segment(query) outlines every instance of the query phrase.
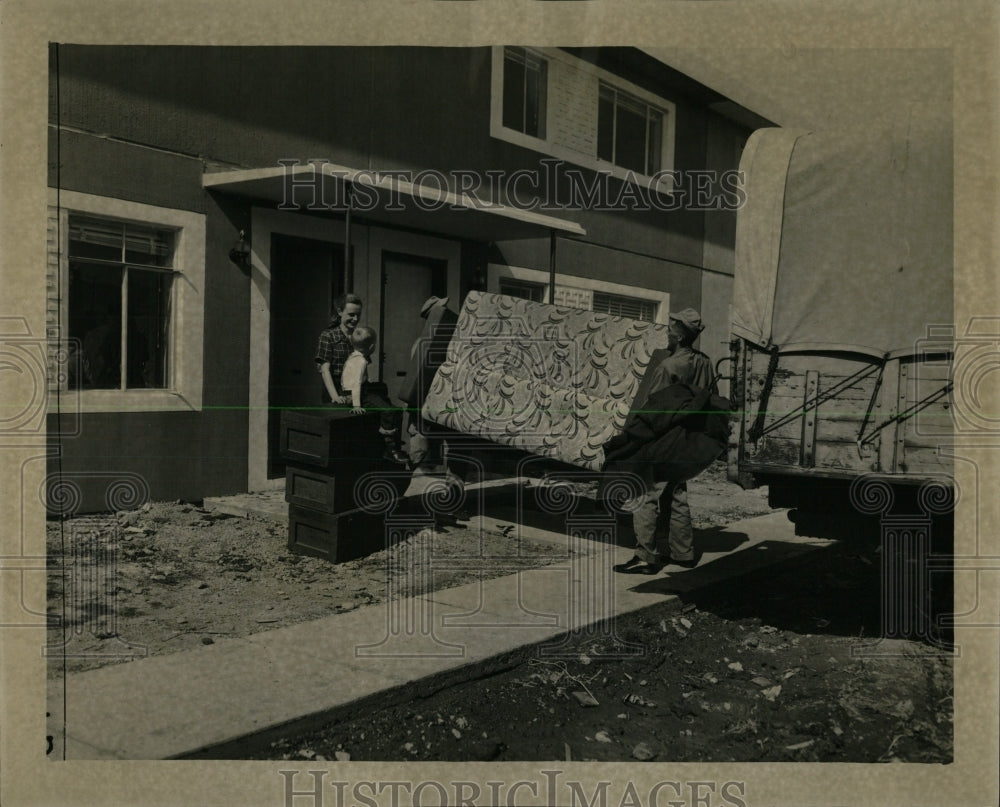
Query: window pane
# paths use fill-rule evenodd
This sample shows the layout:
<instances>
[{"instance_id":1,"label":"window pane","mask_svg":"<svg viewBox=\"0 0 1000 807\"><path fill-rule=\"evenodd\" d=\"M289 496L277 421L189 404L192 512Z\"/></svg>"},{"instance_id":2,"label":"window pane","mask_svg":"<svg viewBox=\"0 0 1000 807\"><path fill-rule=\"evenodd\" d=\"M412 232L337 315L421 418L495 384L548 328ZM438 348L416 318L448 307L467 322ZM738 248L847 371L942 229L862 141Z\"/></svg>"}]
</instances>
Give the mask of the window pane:
<instances>
[{"instance_id":1,"label":"window pane","mask_svg":"<svg viewBox=\"0 0 1000 807\"><path fill-rule=\"evenodd\" d=\"M545 117L546 64L534 58L526 76L525 121L525 133L538 137L544 137Z\"/></svg>"},{"instance_id":2,"label":"window pane","mask_svg":"<svg viewBox=\"0 0 1000 807\"><path fill-rule=\"evenodd\" d=\"M125 259L127 263L148 265L162 267L168 267L172 264L174 236L172 232L130 224L125 227Z\"/></svg>"},{"instance_id":3,"label":"window pane","mask_svg":"<svg viewBox=\"0 0 1000 807\"><path fill-rule=\"evenodd\" d=\"M499 281L499 293L503 295L525 299L537 302L542 302L545 288L544 285L502 277Z\"/></svg>"},{"instance_id":4,"label":"window pane","mask_svg":"<svg viewBox=\"0 0 1000 807\"><path fill-rule=\"evenodd\" d=\"M619 95L616 119L615 163L620 166L641 173L645 173L646 151L646 112L644 107L628 102Z\"/></svg>"},{"instance_id":5,"label":"window pane","mask_svg":"<svg viewBox=\"0 0 1000 807\"><path fill-rule=\"evenodd\" d=\"M645 321L654 321L658 303L622 295L617 295L595 292L593 296L593 311L603 313Z\"/></svg>"},{"instance_id":6,"label":"window pane","mask_svg":"<svg viewBox=\"0 0 1000 807\"><path fill-rule=\"evenodd\" d=\"M115 261L122 261L123 237L123 224L77 217L71 217L69 221L69 257L90 258Z\"/></svg>"},{"instance_id":7,"label":"window pane","mask_svg":"<svg viewBox=\"0 0 1000 807\"><path fill-rule=\"evenodd\" d=\"M506 49L505 54L503 84L503 126L519 131L524 131L524 92L525 70L523 59L515 59L511 49Z\"/></svg>"},{"instance_id":8,"label":"window pane","mask_svg":"<svg viewBox=\"0 0 1000 807\"><path fill-rule=\"evenodd\" d=\"M662 126L663 114L657 110L650 108L647 161L647 175L651 175L660 170L661 165L662 143Z\"/></svg>"},{"instance_id":9,"label":"window pane","mask_svg":"<svg viewBox=\"0 0 1000 807\"><path fill-rule=\"evenodd\" d=\"M74 214L69 217L69 288L66 296L68 337L79 352L79 362L71 362L73 376L67 379L68 387L89 389L166 388L170 377L171 301L173 273L168 269L173 265L177 231L144 223L119 221ZM123 311L123 303L127 298L127 311Z\"/></svg>"},{"instance_id":10,"label":"window pane","mask_svg":"<svg viewBox=\"0 0 1000 807\"><path fill-rule=\"evenodd\" d=\"M79 340L81 352L81 378L69 378L69 388L119 389L121 377L121 324L122 272L121 268L72 262L69 268L69 319L68 328L70 339Z\"/></svg>"},{"instance_id":11,"label":"window pane","mask_svg":"<svg viewBox=\"0 0 1000 807\"><path fill-rule=\"evenodd\" d=\"M598 112L598 151L597 155L599 159L613 162L614 156L614 91L603 85L600 88Z\"/></svg>"},{"instance_id":12,"label":"window pane","mask_svg":"<svg viewBox=\"0 0 1000 807\"><path fill-rule=\"evenodd\" d=\"M127 383L127 387L163 388L167 386L167 348L169 332L169 303L172 275L160 272L151 272L130 268L128 276Z\"/></svg>"}]
</instances>

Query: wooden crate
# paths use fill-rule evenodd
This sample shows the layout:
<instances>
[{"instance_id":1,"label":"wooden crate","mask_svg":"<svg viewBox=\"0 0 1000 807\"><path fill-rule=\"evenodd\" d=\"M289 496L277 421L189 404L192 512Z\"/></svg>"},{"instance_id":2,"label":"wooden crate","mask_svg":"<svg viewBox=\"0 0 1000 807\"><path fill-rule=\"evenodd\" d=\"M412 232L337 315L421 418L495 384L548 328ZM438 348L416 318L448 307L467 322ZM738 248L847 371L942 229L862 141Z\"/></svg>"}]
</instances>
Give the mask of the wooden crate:
<instances>
[{"instance_id":1,"label":"wooden crate","mask_svg":"<svg viewBox=\"0 0 1000 807\"><path fill-rule=\"evenodd\" d=\"M363 485L365 475L375 472L385 476L388 469L397 474L402 472L400 466L381 461L360 460L356 462L344 462L335 474L323 469L291 463L286 466L285 500L292 505L328 513L339 513L356 509L359 505L357 487L360 480Z\"/></svg>"},{"instance_id":2,"label":"wooden crate","mask_svg":"<svg viewBox=\"0 0 1000 807\"><path fill-rule=\"evenodd\" d=\"M334 514L294 505L289 505L289 527L288 548L295 552L309 555L338 563L371 554L386 547L385 517L358 509Z\"/></svg>"},{"instance_id":3,"label":"wooden crate","mask_svg":"<svg viewBox=\"0 0 1000 807\"><path fill-rule=\"evenodd\" d=\"M354 415L348 410L316 414L289 410L281 413L280 446L281 457L288 462L328 470L365 461L375 461L384 454L385 444L378 431L379 425L379 414L371 411L363 415Z\"/></svg>"}]
</instances>

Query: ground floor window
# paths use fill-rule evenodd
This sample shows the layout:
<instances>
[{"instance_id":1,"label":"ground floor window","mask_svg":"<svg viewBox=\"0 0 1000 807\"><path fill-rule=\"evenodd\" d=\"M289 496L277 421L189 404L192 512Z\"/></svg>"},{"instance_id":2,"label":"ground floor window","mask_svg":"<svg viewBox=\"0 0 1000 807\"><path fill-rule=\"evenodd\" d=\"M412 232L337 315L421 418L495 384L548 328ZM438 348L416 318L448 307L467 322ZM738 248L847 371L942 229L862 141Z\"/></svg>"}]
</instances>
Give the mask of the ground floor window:
<instances>
[{"instance_id":1,"label":"ground floor window","mask_svg":"<svg viewBox=\"0 0 1000 807\"><path fill-rule=\"evenodd\" d=\"M592 306L594 311L644 321L655 321L658 303L644 299L594 291Z\"/></svg>"},{"instance_id":2,"label":"ground floor window","mask_svg":"<svg viewBox=\"0 0 1000 807\"><path fill-rule=\"evenodd\" d=\"M167 388L168 383L172 288L174 280L173 262L175 235L172 230L138 223L70 215L69 220L68 255L67 334L80 353L79 360L72 365L78 371L67 379L68 388L97 389Z\"/></svg>"},{"instance_id":3,"label":"ground floor window","mask_svg":"<svg viewBox=\"0 0 1000 807\"><path fill-rule=\"evenodd\" d=\"M564 274L556 274L553 299L549 298L549 273L541 270L490 263L489 268L488 290L494 293L575 309L586 310L643 321L666 324L669 310L669 292Z\"/></svg>"},{"instance_id":4,"label":"ground floor window","mask_svg":"<svg viewBox=\"0 0 1000 807\"><path fill-rule=\"evenodd\" d=\"M544 284L518 280L510 278L499 278L499 293L503 295L525 299L537 302L542 302L544 298L546 289Z\"/></svg>"},{"instance_id":5,"label":"ground floor window","mask_svg":"<svg viewBox=\"0 0 1000 807\"><path fill-rule=\"evenodd\" d=\"M50 190L47 215L46 312L49 405L56 408L72 407L81 412L160 411L188 411L201 409L203 382L206 218L203 213L66 190ZM73 394L72 402L60 399L65 394Z\"/></svg>"}]
</instances>

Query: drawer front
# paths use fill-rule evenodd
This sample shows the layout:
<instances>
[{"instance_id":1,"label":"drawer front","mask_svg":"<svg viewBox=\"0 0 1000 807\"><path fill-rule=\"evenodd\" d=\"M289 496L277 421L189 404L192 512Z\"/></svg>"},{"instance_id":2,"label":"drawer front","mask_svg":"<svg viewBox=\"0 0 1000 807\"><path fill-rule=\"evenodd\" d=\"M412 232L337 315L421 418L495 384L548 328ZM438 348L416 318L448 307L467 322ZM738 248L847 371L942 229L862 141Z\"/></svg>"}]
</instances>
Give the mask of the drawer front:
<instances>
[{"instance_id":1,"label":"drawer front","mask_svg":"<svg viewBox=\"0 0 1000 807\"><path fill-rule=\"evenodd\" d=\"M280 435L280 451L283 459L330 471L360 461L376 461L384 451L384 443L378 432L379 418L377 413L371 412L361 415L354 415L349 412L341 412L319 415L290 411L282 412Z\"/></svg>"}]
</instances>

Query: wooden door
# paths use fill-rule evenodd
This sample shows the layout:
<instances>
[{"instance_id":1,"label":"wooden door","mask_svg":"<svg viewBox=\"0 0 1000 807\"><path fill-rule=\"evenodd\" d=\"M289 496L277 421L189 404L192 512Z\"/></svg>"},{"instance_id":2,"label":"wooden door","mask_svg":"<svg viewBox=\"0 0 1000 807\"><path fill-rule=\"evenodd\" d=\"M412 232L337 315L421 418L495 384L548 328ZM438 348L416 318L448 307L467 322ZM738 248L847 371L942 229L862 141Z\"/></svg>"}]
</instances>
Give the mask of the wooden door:
<instances>
[{"instance_id":1,"label":"wooden door","mask_svg":"<svg viewBox=\"0 0 1000 807\"><path fill-rule=\"evenodd\" d=\"M268 426L268 478L275 478L284 475L284 464L280 459L278 445L281 410L288 408L318 407L321 403L321 382L314 360L319 334L329 321L334 299L341 291L343 280L343 246L336 243L275 234L272 241L271 270L270 364Z\"/></svg>"},{"instance_id":2,"label":"wooden door","mask_svg":"<svg viewBox=\"0 0 1000 807\"><path fill-rule=\"evenodd\" d=\"M421 334L425 322L420 316L420 307L431 295L446 296L447 261L416 255L384 251L382 255L382 309L380 319L379 348L380 356L380 379L387 384L391 399L398 401L400 388L407 383L410 370L410 350L413 343Z\"/></svg>"}]
</instances>

